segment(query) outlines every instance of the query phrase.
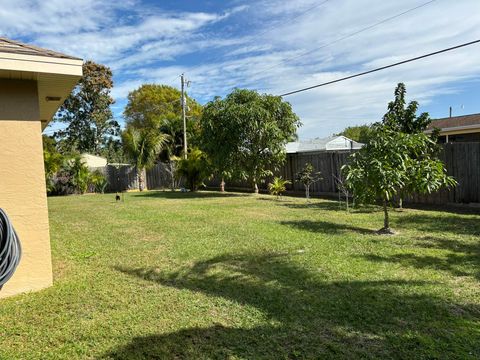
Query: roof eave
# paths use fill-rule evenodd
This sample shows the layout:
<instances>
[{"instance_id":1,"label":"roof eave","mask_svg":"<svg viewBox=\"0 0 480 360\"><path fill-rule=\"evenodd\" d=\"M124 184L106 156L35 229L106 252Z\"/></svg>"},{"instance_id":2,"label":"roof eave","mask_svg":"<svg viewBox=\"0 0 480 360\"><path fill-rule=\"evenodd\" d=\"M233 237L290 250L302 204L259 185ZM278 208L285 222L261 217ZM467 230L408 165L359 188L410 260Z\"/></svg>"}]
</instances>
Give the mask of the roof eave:
<instances>
[{"instance_id":1,"label":"roof eave","mask_svg":"<svg viewBox=\"0 0 480 360\"><path fill-rule=\"evenodd\" d=\"M0 78L26 80L36 80L38 89L38 99L40 111L40 119L42 123L42 130L46 127L58 109L63 103L79 80L82 76L82 70L83 62L81 59L69 58L60 58L49 56L45 56L18 54L7 52L0 52Z\"/></svg>"}]
</instances>

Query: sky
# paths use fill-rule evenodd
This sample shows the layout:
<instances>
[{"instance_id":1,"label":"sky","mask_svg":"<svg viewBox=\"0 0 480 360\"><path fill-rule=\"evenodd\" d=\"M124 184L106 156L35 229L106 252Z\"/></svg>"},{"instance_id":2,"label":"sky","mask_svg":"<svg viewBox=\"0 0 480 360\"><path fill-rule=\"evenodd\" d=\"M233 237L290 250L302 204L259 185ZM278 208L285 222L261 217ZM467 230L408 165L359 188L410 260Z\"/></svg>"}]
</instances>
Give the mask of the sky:
<instances>
[{"instance_id":1,"label":"sky","mask_svg":"<svg viewBox=\"0 0 480 360\"><path fill-rule=\"evenodd\" d=\"M181 72L192 82L187 93L203 104L218 96L224 96L236 88L247 88L277 95L474 40L480 39L480 0L474 0L326 0L184 0L170 1L124 0L120 1L76 0L0 0L0 35L107 65L113 70L115 84L112 93L116 101L112 110L121 123L128 93L145 83L165 84L179 87ZM336 84L285 97L304 124L299 130L300 139L323 137L342 131L345 127L380 121L398 81L406 83L408 99L419 101L421 112L426 111L434 118L447 117L451 105L454 115L480 113L480 44Z\"/></svg>"}]
</instances>

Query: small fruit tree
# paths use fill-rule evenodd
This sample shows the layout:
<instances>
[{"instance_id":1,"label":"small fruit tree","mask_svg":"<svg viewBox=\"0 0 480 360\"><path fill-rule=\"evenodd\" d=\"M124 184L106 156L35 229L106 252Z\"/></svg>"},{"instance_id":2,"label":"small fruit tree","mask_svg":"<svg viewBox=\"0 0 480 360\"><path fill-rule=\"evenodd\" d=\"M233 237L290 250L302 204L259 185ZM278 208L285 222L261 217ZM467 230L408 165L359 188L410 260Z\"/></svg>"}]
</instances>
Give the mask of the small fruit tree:
<instances>
[{"instance_id":1,"label":"small fruit tree","mask_svg":"<svg viewBox=\"0 0 480 360\"><path fill-rule=\"evenodd\" d=\"M359 151L351 155L349 164L343 166L342 170L346 177L347 186L352 190L355 199L361 203L374 203L381 199L384 212L384 226L379 232L389 234L393 233L390 228L388 209L393 197L401 190L410 193L416 192L425 194L434 192L445 186L455 186L456 182L453 178L447 175L443 162L436 157L436 144L434 140L423 133L417 133L411 134L400 132L383 123L377 123L372 126L372 136L368 143Z\"/></svg>"},{"instance_id":2,"label":"small fruit tree","mask_svg":"<svg viewBox=\"0 0 480 360\"><path fill-rule=\"evenodd\" d=\"M315 172L315 170L312 164L310 163L306 163L303 169L298 172L296 178L296 180L300 182L304 185L305 189L305 193L307 201L309 201L310 197L310 186L316 182L322 180L321 173L322 172Z\"/></svg>"}]
</instances>

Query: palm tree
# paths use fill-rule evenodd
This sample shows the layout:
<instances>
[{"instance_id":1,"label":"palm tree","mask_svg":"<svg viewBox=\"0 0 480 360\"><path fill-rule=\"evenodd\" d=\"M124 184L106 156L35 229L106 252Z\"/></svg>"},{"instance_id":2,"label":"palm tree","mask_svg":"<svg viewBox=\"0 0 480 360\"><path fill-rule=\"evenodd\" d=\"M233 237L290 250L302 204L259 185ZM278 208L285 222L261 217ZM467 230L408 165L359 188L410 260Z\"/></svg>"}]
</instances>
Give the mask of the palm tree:
<instances>
[{"instance_id":1,"label":"palm tree","mask_svg":"<svg viewBox=\"0 0 480 360\"><path fill-rule=\"evenodd\" d=\"M167 141L167 135L145 129L138 129L130 127L122 133L122 137L125 153L130 157L135 167L138 186L140 191L144 191L144 184L143 173L145 169L153 166L160 152L161 152Z\"/></svg>"},{"instance_id":2,"label":"palm tree","mask_svg":"<svg viewBox=\"0 0 480 360\"><path fill-rule=\"evenodd\" d=\"M194 148L190 151L187 159L181 159L178 166L177 170L177 174L185 177L191 192L197 191L199 187L203 185L203 181L211 174L208 160L206 154L196 148Z\"/></svg>"},{"instance_id":3,"label":"palm tree","mask_svg":"<svg viewBox=\"0 0 480 360\"><path fill-rule=\"evenodd\" d=\"M55 148L51 151L45 148L44 152L44 164L46 183L47 190L49 193L54 190L54 177L60 169L64 160L64 158L61 153L57 152Z\"/></svg>"}]
</instances>

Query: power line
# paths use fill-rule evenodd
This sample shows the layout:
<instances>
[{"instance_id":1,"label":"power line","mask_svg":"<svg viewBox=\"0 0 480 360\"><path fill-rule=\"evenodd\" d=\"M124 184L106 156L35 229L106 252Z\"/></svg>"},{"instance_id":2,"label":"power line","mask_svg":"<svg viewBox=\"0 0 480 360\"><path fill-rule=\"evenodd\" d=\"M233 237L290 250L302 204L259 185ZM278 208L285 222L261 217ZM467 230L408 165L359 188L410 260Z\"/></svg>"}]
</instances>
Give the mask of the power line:
<instances>
[{"instance_id":1,"label":"power line","mask_svg":"<svg viewBox=\"0 0 480 360\"><path fill-rule=\"evenodd\" d=\"M461 48L475 44L480 42L480 39L465 43L452 47L426 54L405 60L395 63L377 68L345 77L330 81L304 88L278 95L282 97L287 96L320 87L336 83L357 77L380 71L386 69L390 68L429 57L443 53Z\"/></svg>"},{"instance_id":2,"label":"power line","mask_svg":"<svg viewBox=\"0 0 480 360\"><path fill-rule=\"evenodd\" d=\"M281 21L282 25L284 25L292 22L298 18L311 11L321 6L330 1L331 0L325 0L320 3L313 6L305 10L293 17L288 19L285 21ZM267 28L267 29L260 33L261 34L256 35L256 37L259 37L264 35L276 28Z\"/></svg>"},{"instance_id":3,"label":"power line","mask_svg":"<svg viewBox=\"0 0 480 360\"><path fill-rule=\"evenodd\" d=\"M382 20L373 24L348 34L334 40L328 43L307 51L298 55L288 58L283 59L276 63L276 64L269 67L265 68L250 75L252 77L269 71L288 61L295 60L305 56L313 53L319 50L327 47L352 37L383 24L390 21L400 17L404 15L426 6L438 0L431 0L412 8L406 10L402 12L389 17Z\"/></svg>"}]
</instances>

